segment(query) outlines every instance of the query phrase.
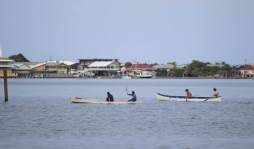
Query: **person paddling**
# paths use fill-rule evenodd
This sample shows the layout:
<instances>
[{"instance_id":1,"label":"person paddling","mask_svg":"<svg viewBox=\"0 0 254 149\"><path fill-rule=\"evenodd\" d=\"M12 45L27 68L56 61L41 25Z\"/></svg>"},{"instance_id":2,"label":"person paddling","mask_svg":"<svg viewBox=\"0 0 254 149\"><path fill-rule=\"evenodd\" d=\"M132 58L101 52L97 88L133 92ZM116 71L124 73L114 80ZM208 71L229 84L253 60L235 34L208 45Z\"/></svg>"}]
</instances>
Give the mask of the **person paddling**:
<instances>
[{"instance_id":1,"label":"person paddling","mask_svg":"<svg viewBox=\"0 0 254 149\"><path fill-rule=\"evenodd\" d=\"M188 90L190 89L187 89L185 90L186 94L187 99L188 98L192 98L192 93Z\"/></svg>"},{"instance_id":2,"label":"person paddling","mask_svg":"<svg viewBox=\"0 0 254 149\"><path fill-rule=\"evenodd\" d=\"M137 95L136 97L135 91L131 91L133 92L130 94L127 93L127 95L131 96L133 97L129 100L127 101L131 102L135 102L137 99Z\"/></svg>"},{"instance_id":3,"label":"person paddling","mask_svg":"<svg viewBox=\"0 0 254 149\"><path fill-rule=\"evenodd\" d=\"M107 92L107 96L106 101L109 102L113 102L114 100L114 99L113 95L109 92Z\"/></svg>"},{"instance_id":4,"label":"person paddling","mask_svg":"<svg viewBox=\"0 0 254 149\"><path fill-rule=\"evenodd\" d=\"M219 97L219 91L218 93L217 88L213 88L213 96L215 97Z\"/></svg>"}]
</instances>

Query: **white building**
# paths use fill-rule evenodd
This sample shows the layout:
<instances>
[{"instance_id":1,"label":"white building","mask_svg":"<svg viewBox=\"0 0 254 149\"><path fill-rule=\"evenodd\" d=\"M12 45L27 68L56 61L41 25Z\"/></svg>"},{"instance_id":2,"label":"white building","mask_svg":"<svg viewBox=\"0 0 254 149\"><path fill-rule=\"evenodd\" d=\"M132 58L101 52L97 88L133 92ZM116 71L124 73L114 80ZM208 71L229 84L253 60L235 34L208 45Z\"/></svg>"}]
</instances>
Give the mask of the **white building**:
<instances>
[{"instance_id":1,"label":"white building","mask_svg":"<svg viewBox=\"0 0 254 149\"><path fill-rule=\"evenodd\" d=\"M93 62L87 66L89 67L84 69L85 75L92 76L90 75L95 76L109 76L113 77L119 75L120 71L120 64L117 60L114 60L110 61L97 61Z\"/></svg>"}]
</instances>

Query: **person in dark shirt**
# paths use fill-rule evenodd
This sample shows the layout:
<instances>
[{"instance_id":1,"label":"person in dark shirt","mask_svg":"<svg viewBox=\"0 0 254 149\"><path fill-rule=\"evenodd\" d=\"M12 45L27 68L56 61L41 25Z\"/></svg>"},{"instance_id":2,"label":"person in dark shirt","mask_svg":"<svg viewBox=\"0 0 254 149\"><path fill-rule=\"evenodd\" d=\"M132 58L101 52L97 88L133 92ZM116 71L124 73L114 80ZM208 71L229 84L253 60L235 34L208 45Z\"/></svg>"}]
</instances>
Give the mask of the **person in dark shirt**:
<instances>
[{"instance_id":1,"label":"person in dark shirt","mask_svg":"<svg viewBox=\"0 0 254 149\"><path fill-rule=\"evenodd\" d=\"M107 92L107 96L106 101L109 102L113 102L114 100L114 99L113 95L109 92Z\"/></svg>"},{"instance_id":2,"label":"person in dark shirt","mask_svg":"<svg viewBox=\"0 0 254 149\"><path fill-rule=\"evenodd\" d=\"M127 93L127 95L131 96L132 98L129 100L127 101L131 102L135 102L137 99L137 95L136 97L135 91L131 91L133 92L130 94Z\"/></svg>"}]
</instances>

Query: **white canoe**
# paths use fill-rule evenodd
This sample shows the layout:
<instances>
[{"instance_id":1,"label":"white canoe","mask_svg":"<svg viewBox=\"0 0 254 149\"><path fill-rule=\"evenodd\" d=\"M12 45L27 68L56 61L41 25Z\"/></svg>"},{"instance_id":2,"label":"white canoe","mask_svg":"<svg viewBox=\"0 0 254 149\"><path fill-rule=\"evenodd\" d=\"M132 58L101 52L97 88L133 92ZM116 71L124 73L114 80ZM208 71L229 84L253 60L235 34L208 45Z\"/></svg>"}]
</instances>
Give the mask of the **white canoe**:
<instances>
[{"instance_id":1,"label":"white canoe","mask_svg":"<svg viewBox=\"0 0 254 149\"><path fill-rule=\"evenodd\" d=\"M186 96L174 96L166 95L158 93L157 94L157 99L161 101L173 101L188 102L220 102L222 101L222 97L198 97L186 98Z\"/></svg>"},{"instance_id":2,"label":"white canoe","mask_svg":"<svg viewBox=\"0 0 254 149\"><path fill-rule=\"evenodd\" d=\"M70 99L72 103L77 103L92 104L140 104L144 102L139 100L138 101L132 102L131 102L127 100L116 100L113 102L108 102L104 99L97 99L87 98L71 97Z\"/></svg>"}]
</instances>

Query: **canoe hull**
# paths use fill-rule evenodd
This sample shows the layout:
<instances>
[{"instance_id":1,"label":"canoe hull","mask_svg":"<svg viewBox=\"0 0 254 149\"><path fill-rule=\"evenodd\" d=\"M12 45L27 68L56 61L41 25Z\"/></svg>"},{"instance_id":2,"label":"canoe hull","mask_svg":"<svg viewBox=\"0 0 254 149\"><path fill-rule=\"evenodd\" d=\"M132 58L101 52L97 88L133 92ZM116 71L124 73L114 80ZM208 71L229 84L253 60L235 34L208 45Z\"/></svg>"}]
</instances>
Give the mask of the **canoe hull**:
<instances>
[{"instance_id":1,"label":"canoe hull","mask_svg":"<svg viewBox=\"0 0 254 149\"><path fill-rule=\"evenodd\" d=\"M172 101L187 102L222 102L222 97L197 97L187 98L183 96L173 96L165 95L158 93L156 96L159 101Z\"/></svg>"},{"instance_id":2,"label":"canoe hull","mask_svg":"<svg viewBox=\"0 0 254 149\"><path fill-rule=\"evenodd\" d=\"M117 100L113 102L108 102L102 99L97 99L87 98L83 98L71 97L71 99L70 99L72 103L76 103L91 104L140 104L144 102L142 101L130 102L127 100Z\"/></svg>"}]
</instances>

